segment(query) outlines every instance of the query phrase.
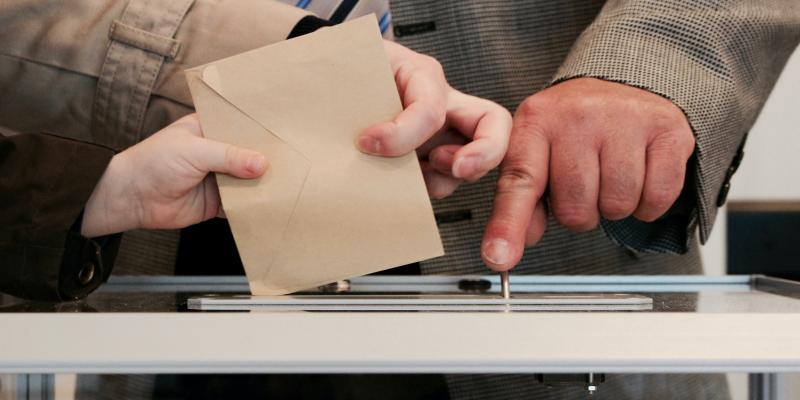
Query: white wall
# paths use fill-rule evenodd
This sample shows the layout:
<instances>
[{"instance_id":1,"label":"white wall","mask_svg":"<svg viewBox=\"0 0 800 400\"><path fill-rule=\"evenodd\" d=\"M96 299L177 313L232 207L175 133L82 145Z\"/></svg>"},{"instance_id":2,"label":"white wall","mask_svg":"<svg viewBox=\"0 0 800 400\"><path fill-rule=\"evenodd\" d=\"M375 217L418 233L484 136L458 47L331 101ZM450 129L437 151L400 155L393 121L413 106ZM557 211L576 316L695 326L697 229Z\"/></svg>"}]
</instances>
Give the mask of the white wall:
<instances>
[{"instance_id":1,"label":"white wall","mask_svg":"<svg viewBox=\"0 0 800 400\"><path fill-rule=\"evenodd\" d=\"M728 201L783 200L800 200L800 51L795 51L749 135L742 164L732 180ZM721 209L709 241L701 250L707 273L717 275L725 273L725 210Z\"/></svg>"},{"instance_id":2,"label":"white wall","mask_svg":"<svg viewBox=\"0 0 800 400\"><path fill-rule=\"evenodd\" d=\"M728 201L793 200L800 200L800 49L791 58L756 123L750 133L745 149L745 156L739 169L732 179ZM726 227L725 208L719 211L714 229L708 243L701 250L707 274L720 275L725 274L726 256ZM800 391L800 375L783 375L779 378L778 398L785 400L797 398ZM747 396L747 382L745 374L729 374L728 378L733 400L745 400Z\"/></svg>"}]
</instances>

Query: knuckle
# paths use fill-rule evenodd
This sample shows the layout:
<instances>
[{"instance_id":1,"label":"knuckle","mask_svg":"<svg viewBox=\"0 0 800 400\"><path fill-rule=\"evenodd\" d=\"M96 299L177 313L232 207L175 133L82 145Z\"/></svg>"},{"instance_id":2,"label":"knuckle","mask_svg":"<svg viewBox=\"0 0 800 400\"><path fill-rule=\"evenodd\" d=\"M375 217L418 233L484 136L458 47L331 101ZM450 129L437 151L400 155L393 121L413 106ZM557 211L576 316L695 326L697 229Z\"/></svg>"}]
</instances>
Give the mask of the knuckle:
<instances>
[{"instance_id":1,"label":"knuckle","mask_svg":"<svg viewBox=\"0 0 800 400\"><path fill-rule=\"evenodd\" d=\"M555 203L552 204L553 214L558 222L569 229L579 232L585 232L594 229L597 225L598 219L595 211L583 206L571 204L561 204Z\"/></svg>"},{"instance_id":2,"label":"knuckle","mask_svg":"<svg viewBox=\"0 0 800 400\"><path fill-rule=\"evenodd\" d=\"M516 110L515 115L524 117L529 118L534 118L538 116L546 107L546 103L540 95L533 95L528 97L520 103Z\"/></svg>"},{"instance_id":3,"label":"knuckle","mask_svg":"<svg viewBox=\"0 0 800 400\"><path fill-rule=\"evenodd\" d=\"M694 151L696 144L695 136L684 115L678 111L676 115L665 116L658 113L651 118L652 124L652 128L655 132L659 133L657 141L662 142L661 148L665 151L671 149L671 153L681 157L688 158Z\"/></svg>"},{"instance_id":4,"label":"knuckle","mask_svg":"<svg viewBox=\"0 0 800 400\"><path fill-rule=\"evenodd\" d=\"M651 160L668 164L672 168L678 169L681 168L678 163L682 164L689 158L694 150L695 143L693 137L687 138L680 135L672 134L662 134L658 139L649 144L647 151L648 162Z\"/></svg>"},{"instance_id":5,"label":"knuckle","mask_svg":"<svg viewBox=\"0 0 800 400\"><path fill-rule=\"evenodd\" d=\"M647 189L644 195L644 204L646 208L653 210L664 212L675 202L679 194L679 190L677 190L673 187L669 186L662 186L660 185L656 187Z\"/></svg>"},{"instance_id":6,"label":"knuckle","mask_svg":"<svg viewBox=\"0 0 800 400\"><path fill-rule=\"evenodd\" d=\"M683 141L683 149L684 149L683 153L686 159L694 153L696 145L696 140L692 131L690 128L685 129L686 134L683 135L685 139Z\"/></svg>"},{"instance_id":7,"label":"knuckle","mask_svg":"<svg viewBox=\"0 0 800 400\"><path fill-rule=\"evenodd\" d=\"M569 93L568 95L559 97L553 101L558 105L564 114L568 116L570 120L578 122L595 121L601 116L609 117L617 113L619 106L611 103L607 100L602 100L591 94L583 95L577 95L573 93Z\"/></svg>"},{"instance_id":8,"label":"knuckle","mask_svg":"<svg viewBox=\"0 0 800 400\"><path fill-rule=\"evenodd\" d=\"M422 55L422 63L430 70L439 74L444 75L444 71L443 67L439 61L435 58L431 56L427 55Z\"/></svg>"},{"instance_id":9,"label":"knuckle","mask_svg":"<svg viewBox=\"0 0 800 400\"><path fill-rule=\"evenodd\" d=\"M546 124L546 119L537 115L540 111L531 107L531 111L520 111L519 108L513 119L513 128L510 135L510 141L517 144L519 146L510 146L509 150L513 152L529 146L535 141L540 140L548 143L549 139L546 134L547 130L544 125Z\"/></svg>"},{"instance_id":10,"label":"knuckle","mask_svg":"<svg viewBox=\"0 0 800 400\"><path fill-rule=\"evenodd\" d=\"M228 171L232 171L236 169L238 160L238 149L231 145L226 145L224 152L224 163L225 167Z\"/></svg>"},{"instance_id":11,"label":"knuckle","mask_svg":"<svg viewBox=\"0 0 800 400\"><path fill-rule=\"evenodd\" d=\"M445 125L446 116L445 109L441 107L437 107L433 106L424 108L420 116L422 123L427 127L434 131L441 129Z\"/></svg>"},{"instance_id":12,"label":"knuckle","mask_svg":"<svg viewBox=\"0 0 800 400\"><path fill-rule=\"evenodd\" d=\"M624 218L630 215L634 210L636 205L630 198L622 198L614 196L607 196L605 197L601 197L600 202L600 210L603 214L603 216L611 220L615 220Z\"/></svg>"},{"instance_id":13,"label":"knuckle","mask_svg":"<svg viewBox=\"0 0 800 400\"><path fill-rule=\"evenodd\" d=\"M174 132L187 133L187 132L193 136L199 137L203 136L202 132L200 128L200 124L199 119L196 113L192 113L185 116L179 119L170 125L171 127L185 129L183 130L177 130Z\"/></svg>"},{"instance_id":14,"label":"knuckle","mask_svg":"<svg viewBox=\"0 0 800 400\"><path fill-rule=\"evenodd\" d=\"M504 107L492 101L484 99L480 99L480 103L485 110L489 113L493 114L498 118L507 121L511 121L513 118L511 112Z\"/></svg>"},{"instance_id":15,"label":"knuckle","mask_svg":"<svg viewBox=\"0 0 800 400\"><path fill-rule=\"evenodd\" d=\"M499 193L520 192L534 192L537 197L541 196L539 188L545 186L540 183L538 179L528 166L523 165L511 164L503 167L497 183L497 190Z\"/></svg>"},{"instance_id":16,"label":"knuckle","mask_svg":"<svg viewBox=\"0 0 800 400\"><path fill-rule=\"evenodd\" d=\"M654 107L649 116L651 123L660 130L667 131L674 131L682 128L688 126L686 118L682 111L673 104L667 101L661 105Z\"/></svg>"},{"instance_id":17,"label":"knuckle","mask_svg":"<svg viewBox=\"0 0 800 400\"><path fill-rule=\"evenodd\" d=\"M510 111L504 107L496 103L487 100L488 106L487 104L487 108L491 108L495 110L498 116L508 121L512 120L512 115Z\"/></svg>"},{"instance_id":18,"label":"knuckle","mask_svg":"<svg viewBox=\"0 0 800 400\"><path fill-rule=\"evenodd\" d=\"M599 99L596 95L586 95L584 96L569 96L568 103L573 113L580 115L588 114L593 112L601 106L605 106L604 108L611 110L625 107L620 104L602 104L605 102ZM562 99L566 101L568 99Z\"/></svg>"},{"instance_id":19,"label":"knuckle","mask_svg":"<svg viewBox=\"0 0 800 400\"><path fill-rule=\"evenodd\" d=\"M638 210L634 213L635 218L639 220L647 223L656 221L660 216L660 215L648 209L644 209Z\"/></svg>"},{"instance_id":20,"label":"knuckle","mask_svg":"<svg viewBox=\"0 0 800 400\"><path fill-rule=\"evenodd\" d=\"M632 213L638 202L642 190L638 183L636 178L629 173L633 167L630 165L617 165L607 167L608 174L601 178L601 183L602 187L599 200L600 210L604 216L610 219L620 219L626 217Z\"/></svg>"},{"instance_id":21,"label":"knuckle","mask_svg":"<svg viewBox=\"0 0 800 400\"><path fill-rule=\"evenodd\" d=\"M598 212L597 207L598 201L596 197L592 195L591 186L580 171L576 170L562 173L555 182L551 196L551 203L554 215L559 222L566 227L572 230L580 232L591 230L596 226L598 219Z\"/></svg>"}]
</instances>

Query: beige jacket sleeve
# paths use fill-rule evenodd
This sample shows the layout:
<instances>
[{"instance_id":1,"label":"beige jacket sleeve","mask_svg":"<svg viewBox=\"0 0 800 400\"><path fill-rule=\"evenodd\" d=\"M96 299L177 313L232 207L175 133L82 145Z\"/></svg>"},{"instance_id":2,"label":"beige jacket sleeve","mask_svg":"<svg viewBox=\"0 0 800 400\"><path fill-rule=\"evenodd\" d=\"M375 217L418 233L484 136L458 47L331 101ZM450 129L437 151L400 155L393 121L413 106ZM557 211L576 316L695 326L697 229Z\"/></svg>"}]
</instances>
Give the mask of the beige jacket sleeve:
<instances>
[{"instance_id":1,"label":"beige jacket sleeve","mask_svg":"<svg viewBox=\"0 0 800 400\"><path fill-rule=\"evenodd\" d=\"M63 135L120 149L126 148L191 110L191 99L183 75L184 69L286 39L292 29L307 12L281 3L265 0L218 1L213 0L2 0L0 6L0 126L15 131L53 131Z\"/></svg>"}]
</instances>

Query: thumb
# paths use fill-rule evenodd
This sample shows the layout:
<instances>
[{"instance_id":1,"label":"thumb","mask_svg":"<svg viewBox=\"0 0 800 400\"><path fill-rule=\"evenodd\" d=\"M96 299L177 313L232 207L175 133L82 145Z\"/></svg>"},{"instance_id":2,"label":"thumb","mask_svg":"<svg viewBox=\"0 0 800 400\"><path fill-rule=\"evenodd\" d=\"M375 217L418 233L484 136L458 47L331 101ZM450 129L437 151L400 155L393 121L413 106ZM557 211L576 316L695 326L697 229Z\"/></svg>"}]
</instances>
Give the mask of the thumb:
<instances>
[{"instance_id":1,"label":"thumb","mask_svg":"<svg viewBox=\"0 0 800 400\"><path fill-rule=\"evenodd\" d=\"M269 165L264 155L258 152L233 145L199 137L199 144L191 154L194 159L192 164L206 172L215 172L227 174L239 178L255 178L263 175Z\"/></svg>"}]
</instances>

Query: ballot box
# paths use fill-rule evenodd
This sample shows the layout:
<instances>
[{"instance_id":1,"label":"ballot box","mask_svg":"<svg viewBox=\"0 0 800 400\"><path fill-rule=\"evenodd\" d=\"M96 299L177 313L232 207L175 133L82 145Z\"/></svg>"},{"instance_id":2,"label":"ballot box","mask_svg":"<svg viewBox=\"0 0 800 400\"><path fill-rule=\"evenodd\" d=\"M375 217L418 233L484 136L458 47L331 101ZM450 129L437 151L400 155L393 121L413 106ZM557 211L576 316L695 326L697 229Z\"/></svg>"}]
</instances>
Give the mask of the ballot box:
<instances>
[{"instance_id":1,"label":"ballot box","mask_svg":"<svg viewBox=\"0 0 800 400\"><path fill-rule=\"evenodd\" d=\"M544 385L567 376L590 391L603 391L603 377L620 373L749 373L751 399L773 399L775 374L800 371L800 283L762 276L511 276L511 298L500 296L498 276L368 276L334 283L307 292L277 298L249 296L245 277L113 277L106 285L83 301L57 304L28 302L8 297L0 299L0 396L16 399L52 398L56 377L62 374L308 373L513 373L536 374Z\"/></svg>"}]
</instances>

